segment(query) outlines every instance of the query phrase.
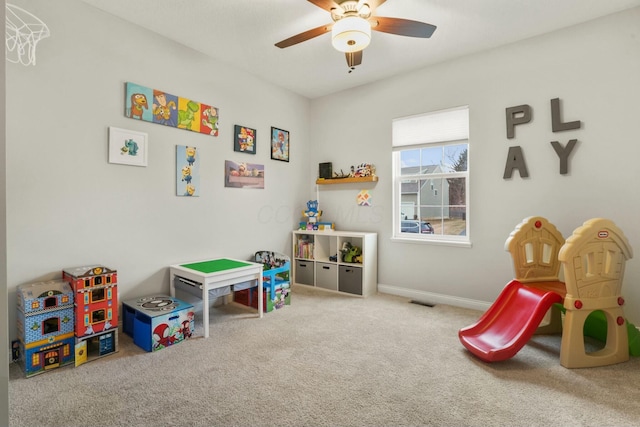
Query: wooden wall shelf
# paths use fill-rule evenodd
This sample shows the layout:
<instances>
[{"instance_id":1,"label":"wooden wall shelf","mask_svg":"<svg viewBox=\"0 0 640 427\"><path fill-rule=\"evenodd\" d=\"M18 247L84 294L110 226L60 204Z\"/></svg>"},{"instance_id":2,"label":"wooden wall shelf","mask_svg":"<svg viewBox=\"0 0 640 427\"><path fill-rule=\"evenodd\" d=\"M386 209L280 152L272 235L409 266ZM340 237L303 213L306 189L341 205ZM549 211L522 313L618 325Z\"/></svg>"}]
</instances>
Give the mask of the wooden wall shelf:
<instances>
[{"instance_id":1,"label":"wooden wall shelf","mask_svg":"<svg viewBox=\"0 0 640 427\"><path fill-rule=\"evenodd\" d=\"M317 179L316 184L320 185L337 184L357 183L370 182L378 182L378 176L369 176L367 177L354 177L342 178L322 179L324 178Z\"/></svg>"}]
</instances>

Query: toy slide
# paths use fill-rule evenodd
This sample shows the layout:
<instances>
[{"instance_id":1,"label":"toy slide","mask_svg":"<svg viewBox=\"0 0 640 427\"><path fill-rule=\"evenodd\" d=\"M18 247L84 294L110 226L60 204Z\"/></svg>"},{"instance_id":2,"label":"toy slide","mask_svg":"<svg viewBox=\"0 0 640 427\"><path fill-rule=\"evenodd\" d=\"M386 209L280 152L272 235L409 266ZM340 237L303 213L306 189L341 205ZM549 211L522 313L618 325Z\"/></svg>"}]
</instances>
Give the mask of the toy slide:
<instances>
[{"instance_id":1,"label":"toy slide","mask_svg":"<svg viewBox=\"0 0 640 427\"><path fill-rule=\"evenodd\" d=\"M527 343L538 327L548 310L553 304L562 302L563 298L555 292L525 286L516 280L512 280L506 286L491 306L480 318L476 323L460 330L458 334L461 342L468 350L483 361L492 362L502 361L512 357Z\"/></svg>"}]
</instances>

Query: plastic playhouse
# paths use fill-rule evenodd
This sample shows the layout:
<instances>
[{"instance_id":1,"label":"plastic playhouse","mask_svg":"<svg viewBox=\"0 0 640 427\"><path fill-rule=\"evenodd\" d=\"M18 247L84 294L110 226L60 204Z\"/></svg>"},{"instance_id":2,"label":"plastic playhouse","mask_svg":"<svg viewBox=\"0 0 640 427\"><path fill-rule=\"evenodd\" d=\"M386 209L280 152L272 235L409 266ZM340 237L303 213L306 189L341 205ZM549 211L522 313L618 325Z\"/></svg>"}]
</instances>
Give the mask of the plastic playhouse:
<instances>
[{"instance_id":1,"label":"plastic playhouse","mask_svg":"<svg viewBox=\"0 0 640 427\"><path fill-rule=\"evenodd\" d=\"M602 366L628 361L630 355L640 355L640 332L624 318L623 308L624 302L621 291L626 261L632 257L632 250L622 231L610 220L598 218L587 220L565 241L554 225L542 217L528 217L519 224L510 235L505 244L505 249L510 252L514 263L515 279L508 283L491 306L476 323L459 330L459 340L471 353L486 362L502 361L513 357L529 340L534 333L562 333L560 364L567 368L578 368ZM585 334L604 342L603 348L590 352L585 347ZM564 282L558 279L559 267L563 266ZM548 323L540 326L549 311Z\"/></svg>"}]
</instances>

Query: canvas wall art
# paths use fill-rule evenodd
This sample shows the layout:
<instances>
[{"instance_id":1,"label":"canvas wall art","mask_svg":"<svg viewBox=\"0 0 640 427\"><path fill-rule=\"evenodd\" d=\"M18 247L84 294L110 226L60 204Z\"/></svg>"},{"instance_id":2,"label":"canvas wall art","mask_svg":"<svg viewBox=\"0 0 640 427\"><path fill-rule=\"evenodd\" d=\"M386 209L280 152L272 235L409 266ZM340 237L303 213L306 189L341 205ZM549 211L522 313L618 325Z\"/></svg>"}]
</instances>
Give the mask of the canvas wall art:
<instances>
[{"instance_id":1,"label":"canvas wall art","mask_svg":"<svg viewBox=\"0 0 640 427\"><path fill-rule=\"evenodd\" d=\"M372 202L372 198L370 192L367 190L361 190L356 197L356 202L358 206L364 206L368 207L371 206Z\"/></svg>"},{"instance_id":2,"label":"canvas wall art","mask_svg":"<svg viewBox=\"0 0 640 427\"><path fill-rule=\"evenodd\" d=\"M198 197L200 193L200 173L199 168L200 160L198 156L197 148L192 146L182 146L178 145L176 148L176 196Z\"/></svg>"},{"instance_id":3,"label":"canvas wall art","mask_svg":"<svg viewBox=\"0 0 640 427\"><path fill-rule=\"evenodd\" d=\"M125 85L125 114L128 118L146 121L196 132L213 136L218 136L219 116L218 108L186 98L170 94L164 91L153 89L127 81Z\"/></svg>"},{"instance_id":4,"label":"canvas wall art","mask_svg":"<svg viewBox=\"0 0 640 427\"><path fill-rule=\"evenodd\" d=\"M240 188L247 188L264 189L264 165L258 164L253 164L241 162L240 163L228 160L225 160L225 187Z\"/></svg>"}]
</instances>

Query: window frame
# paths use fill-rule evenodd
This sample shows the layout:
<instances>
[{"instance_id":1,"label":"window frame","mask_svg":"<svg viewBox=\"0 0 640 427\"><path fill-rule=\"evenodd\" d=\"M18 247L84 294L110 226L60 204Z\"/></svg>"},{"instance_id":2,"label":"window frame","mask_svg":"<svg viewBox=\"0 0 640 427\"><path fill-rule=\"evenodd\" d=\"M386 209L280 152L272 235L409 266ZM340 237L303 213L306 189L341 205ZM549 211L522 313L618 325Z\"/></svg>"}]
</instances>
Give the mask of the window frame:
<instances>
[{"instance_id":1,"label":"window frame","mask_svg":"<svg viewBox=\"0 0 640 427\"><path fill-rule=\"evenodd\" d=\"M436 140L430 140L427 129L425 138L426 142L397 143L397 141L392 141L392 171L393 177L392 204L392 236L391 240L406 243L422 243L454 246L471 247L470 218L470 158L471 146L467 132L466 137L440 141ZM431 180L449 178L464 178L465 188L465 235L428 234L416 233L401 233L402 209L402 183L408 180ZM421 150L425 148L442 148L456 145L466 145L467 155L467 166L466 171L459 171L431 173L419 173L402 175L402 166L401 161L402 153L411 150ZM420 115L416 117L445 113L451 110L459 110L463 108L468 111L468 106L453 109L437 111ZM450 206L442 199L441 206ZM420 203L416 206L420 210Z\"/></svg>"}]
</instances>

